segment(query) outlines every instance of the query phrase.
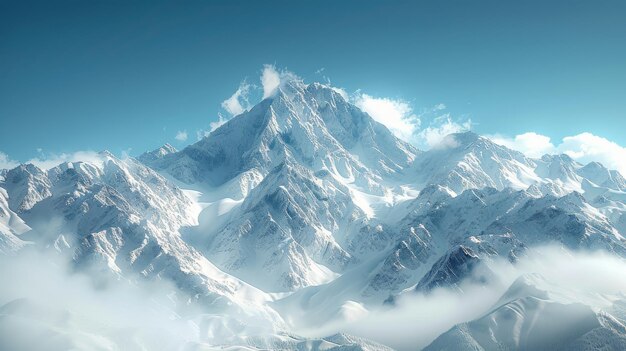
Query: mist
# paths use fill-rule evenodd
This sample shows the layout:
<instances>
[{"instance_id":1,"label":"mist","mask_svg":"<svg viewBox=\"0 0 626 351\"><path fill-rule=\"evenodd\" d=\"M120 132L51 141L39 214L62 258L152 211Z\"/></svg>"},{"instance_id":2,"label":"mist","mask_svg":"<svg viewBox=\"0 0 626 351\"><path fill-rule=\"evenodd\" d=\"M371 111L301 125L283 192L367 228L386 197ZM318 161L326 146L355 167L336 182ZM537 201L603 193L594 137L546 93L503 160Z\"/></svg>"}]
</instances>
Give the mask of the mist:
<instances>
[{"instance_id":1,"label":"mist","mask_svg":"<svg viewBox=\"0 0 626 351\"><path fill-rule=\"evenodd\" d=\"M115 276L102 277L102 271L77 270L70 257L33 248L12 257L0 257L0 343L0 349L15 350L43 349L48 350L87 349L120 350L189 350L227 342L228 335L238 335L247 321L225 322L227 316L211 315L208 311L185 300L176 287L164 281L130 280ZM606 296L617 296L623 299L626 292L626 261L604 252L574 252L554 247L533 248L514 265L503 259L488 260L481 268L493 271L493 279L481 285L470 279L460 283L457 288L436 289L428 293L405 292L396 299L394 306L383 306L368 310L363 317L353 322L329 321L315 329L291 331L306 337L322 337L341 332L376 341L402 351L420 349L457 324L477 319L496 308L501 297L518 277L531 274L542 277L549 285L549 292L555 292L567 301L583 303L598 308L608 308L613 300ZM555 315L552 320L559 320L559 315Z\"/></svg>"},{"instance_id":2,"label":"mist","mask_svg":"<svg viewBox=\"0 0 626 351\"><path fill-rule=\"evenodd\" d=\"M342 332L367 338L400 350L415 350L425 348L437 337L457 324L470 321L481 317L497 306L498 301L516 279L524 275L535 275L541 277L550 284L550 289L566 297L568 302L576 302L588 304L595 308L609 308L611 299L607 299L606 295L618 296L618 298L626 298L626 261L606 252L575 252L556 247L538 247L532 249L514 265L503 259L494 260L477 269L489 268L496 277L483 285L473 284L470 278L460 284L458 289L437 289L429 293L406 292L397 299L394 308L385 307L372 310L363 318L355 322L338 322L313 330L303 331L310 335ZM554 320L558 320L560 316L554 316Z\"/></svg>"},{"instance_id":3,"label":"mist","mask_svg":"<svg viewBox=\"0 0 626 351\"><path fill-rule=\"evenodd\" d=\"M88 270L77 271L68 258L63 255L33 249L24 251L13 257L0 257L0 278L3 282L0 286L0 350L42 350L93 349L111 350L180 349L185 345L198 340L197 326L191 321L181 317L177 312L180 308L176 288L163 281L150 281L140 280L132 282L118 277L102 277L101 271L95 273Z\"/></svg>"}]
</instances>

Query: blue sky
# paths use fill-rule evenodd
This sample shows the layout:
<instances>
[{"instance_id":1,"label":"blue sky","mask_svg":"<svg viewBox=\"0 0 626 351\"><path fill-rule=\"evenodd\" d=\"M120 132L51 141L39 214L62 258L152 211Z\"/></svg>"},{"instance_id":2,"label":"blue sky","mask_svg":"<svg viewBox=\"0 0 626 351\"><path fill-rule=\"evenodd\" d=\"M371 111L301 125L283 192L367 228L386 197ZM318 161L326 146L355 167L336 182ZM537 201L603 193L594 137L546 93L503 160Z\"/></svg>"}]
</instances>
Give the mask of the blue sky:
<instances>
[{"instance_id":1,"label":"blue sky","mask_svg":"<svg viewBox=\"0 0 626 351\"><path fill-rule=\"evenodd\" d=\"M134 155L168 142L180 148L196 140L197 131L209 130L220 112L226 119L230 115L221 106L245 82L258 88L249 89L249 103L257 102L264 64L273 64L277 73L288 69L308 81L328 81L346 91L354 102L380 111L392 107L404 123L420 120L411 141L428 148L424 137L443 130L470 126L472 130L534 155L544 151L586 153L581 161L589 160L590 147L597 153L617 153L618 157L604 162L619 163L626 144L626 1L270 1L186 1L184 7L174 2L148 1L0 1L0 161L42 159L78 151L103 150Z\"/></svg>"}]
</instances>

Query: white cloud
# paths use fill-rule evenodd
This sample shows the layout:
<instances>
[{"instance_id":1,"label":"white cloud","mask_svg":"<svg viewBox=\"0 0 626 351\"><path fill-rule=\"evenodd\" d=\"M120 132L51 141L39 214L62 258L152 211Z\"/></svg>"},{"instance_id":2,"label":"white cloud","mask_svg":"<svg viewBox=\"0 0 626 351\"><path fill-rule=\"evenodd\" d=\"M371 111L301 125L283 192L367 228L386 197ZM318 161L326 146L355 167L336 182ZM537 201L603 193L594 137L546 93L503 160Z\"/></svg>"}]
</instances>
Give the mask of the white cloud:
<instances>
[{"instance_id":1,"label":"white cloud","mask_svg":"<svg viewBox=\"0 0 626 351\"><path fill-rule=\"evenodd\" d=\"M574 136L570 136L563 138L562 142L558 147L558 151L565 154L582 163L587 163L593 161L597 161L601 163L605 166L611 169L616 169L626 176L626 149L616 143L604 138L586 132Z\"/></svg>"},{"instance_id":2,"label":"white cloud","mask_svg":"<svg viewBox=\"0 0 626 351\"><path fill-rule=\"evenodd\" d=\"M276 91L279 87L281 82L281 75L276 69L274 65L265 64L263 68L261 78L260 78L263 90L263 95L262 99L265 99L274 95Z\"/></svg>"},{"instance_id":3,"label":"white cloud","mask_svg":"<svg viewBox=\"0 0 626 351\"><path fill-rule=\"evenodd\" d=\"M1 345L3 349L12 350L26 349L53 350L66 349L68 345L81 345L79 349L117 349L128 350L140 348L145 350L182 349L189 342L196 344L201 341L197 332L186 319L177 317L182 314L171 295L176 288L163 280L153 281L137 279L131 284L125 279L111 279L105 274L94 274L89 270L75 270L71 260L63 255L32 250L24 250L14 257L0 257L0 276L11 284L0 284L0 306L17 300L24 303L11 303L12 309L2 318L10 321L3 323ZM20 323L11 323L14 319Z\"/></svg>"},{"instance_id":4,"label":"white cloud","mask_svg":"<svg viewBox=\"0 0 626 351\"><path fill-rule=\"evenodd\" d=\"M434 111L438 111L443 110L447 108L445 104L441 103L440 103L436 105L435 105L432 110Z\"/></svg>"},{"instance_id":5,"label":"white cloud","mask_svg":"<svg viewBox=\"0 0 626 351\"><path fill-rule=\"evenodd\" d=\"M102 164L105 156L101 153L89 150L85 150L68 153L47 153L38 147L37 151L39 155L24 162L26 164L30 163L44 170L48 170L66 162L86 162L96 164ZM20 162L12 160L4 153L0 152L0 169L6 168L9 169L19 166ZM131 149L123 150L121 157L123 158L127 157Z\"/></svg>"},{"instance_id":6,"label":"white cloud","mask_svg":"<svg viewBox=\"0 0 626 351\"><path fill-rule=\"evenodd\" d=\"M364 93L356 96L354 100L354 104L361 109L366 112L375 120L383 124L398 137L406 141L410 141L414 134L418 129L420 125L420 120L418 116L414 114L410 105L405 101L386 98L376 98Z\"/></svg>"},{"instance_id":7,"label":"white cloud","mask_svg":"<svg viewBox=\"0 0 626 351\"><path fill-rule=\"evenodd\" d=\"M186 131L178 131L176 134L175 139L181 142L186 141L188 137L188 136Z\"/></svg>"},{"instance_id":8,"label":"white cloud","mask_svg":"<svg viewBox=\"0 0 626 351\"><path fill-rule=\"evenodd\" d=\"M221 106L230 114L234 116L238 115L246 111L250 107L249 105L248 96L251 86L244 81L239 85L237 90L233 93L231 97L222 102Z\"/></svg>"},{"instance_id":9,"label":"white cloud","mask_svg":"<svg viewBox=\"0 0 626 351\"><path fill-rule=\"evenodd\" d=\"M206 137L210 134L211 131L206 130L202 129L196 131L196 137L198 141Z\"/></svg>"},{"instance_id":10,"label":"white cloud","mask_svg":"<svg viewBox=\"0 0 626 351\"><path fill-rule=\"evenodd\" d=\"M218 113L218 120L209 123L209 130L201 129L196 131L196 137L198 141L208 136L214 131L220 127L227 122L228 122L228 119L224 117L221 113Z\"/></svg>"},{"instance_id":11,"label":"white cloud","mask_svg":"<svg viewBox=\"0 0 626 351\"><path fill-rule=\"evenodd\" d=\"M594 161L601 162L606 168L618 170L626 176L626 148L605 138L586 132L571 136L564 137L558 145L553 144L549 137L532 132L521 134L512 138L499 135L487 136L497 143L519 151L530 157L539 157L545 154L566 154L575 160L584 164Z\"/></svg>"},{"instance_id":12,"label":"white cloud","mask_svg":"<svg viewBox=\"0 0 626 351\"><path fill-rule=\"evenodd\" d=\"M40 155L35 158L29 160L25 163L31 163L44 170L50 169L57 166L62 163L67 162L87 162L99 164L102 162L102 156L98 152L90 151L77 151L72 153L68 153L54 154L55 153L48 154L40 153Z\"/></svg>"},{"instance_id":13,"label":"white cloud","mask_svg":"<svg viewBox=\"0 0 626 351\"><path fill-rule=\"evenodd\" d=\"M418 147L427 148L446 146L450 145L442 145L442 142L450 140L445 138L449 134L467 131L471 129L471 120L460 122L453 121L449 114L446 114L435 119L432 124L418 133L416 137L416 142Z\"/></svg>"},{"instance_id":14,"label":"white cloud","mask_svg":"<svg viewBox=\"0 0 626 351\"><path fill-rule=\"evenodd\" d=\"M125 160L132 157L131 154L132 148L127 148L129 149L122 150L121 155L121 159Z\"/></svg>"},{"instance_id":15,"label":"white cloud","mask_svg":"<svg viewBox=\"0 0 626 351\"><path fill-rule=\"evenodd\" d=\"M523 134L518 135L513 138L506 137L498 134L486 136L496 143L507 147L511 149L520 151L530 157L537 158L549 153L555 153L556 149L555 147L551 142L550 138L546 136L532 132L528 132Z\"/></svg>"},{"instance_id":16,"label":"white cloud","mask_svg":"<svg viewBox=\"0 0 626 351\"><path fill-rule=\"evenodd\" d=\"M429 149L435 147L452 146L442 144L453 140L444 138L449 134L467 131L471 129L472 122L468 119L464 121L454 121L448 113L435 118L429 126L421 130L420 129L423 118L429 118L433 114L446 109L446 105L442 103L437 104L431 108L428 108L418 115L414 113L413 109L409 103L403 100L386 98L376 98L364 93L356 93L352 98L353 103L371 116L377 121L383 124L399 138L413 144L422 149Z\"/></svg>"},{"instance_id":17,"label":"white cloud","mask_svg":"<svg viewBox=\"0 0 626 351\"><path fill-rule=\"evenodd\" d=\"M19 163L10 159L8 155L0 151L0 169L11 169L17 166Z\"/></svg>"},{"instance_id":18,"label":"white cloud","mask_svg":"<svg viewBox=\"0 0 626 351\"><path fill-rule=\"evenodd\" d=\"M330 88L340 95L344 100L349 101L350 99L349 95L345 89L336 87L330 86Z\"/></svg>"},{"instance_id":19,"label":"white cloud","mask_svg":"<svg viewBox=\"0 0 626 351\"><path fill-rule=\"evenodd\" d=\"M228 120L224 118L221 114L218 114L218 120L210 123L210 132L212 132L227 122Z\"/></svg>"}]
</instances>

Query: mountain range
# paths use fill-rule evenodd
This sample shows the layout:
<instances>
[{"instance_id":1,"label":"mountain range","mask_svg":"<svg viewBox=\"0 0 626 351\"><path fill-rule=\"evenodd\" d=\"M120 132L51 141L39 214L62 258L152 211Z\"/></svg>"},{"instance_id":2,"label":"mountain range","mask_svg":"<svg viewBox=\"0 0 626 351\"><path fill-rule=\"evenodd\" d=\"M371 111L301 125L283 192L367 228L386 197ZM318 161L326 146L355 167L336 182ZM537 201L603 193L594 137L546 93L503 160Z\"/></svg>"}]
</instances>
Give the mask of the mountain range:
<instances>
[{"instance_id":1,"label":"mountain range","mask_svg":"<svg viewBox=\"0 0 626 351\"><path fill-rule=\"evenodd\" d=\"M0 255L11 261L32 250L69 258L72 269L102 281L161 281L171 285L178 303L202 312L178 316L194 324L199 338L184 349L388 350L381 340L369 341L370 335L354 336L339 330L318 337L305 333L358 320L375 309L391 309L410 296L435 294L444 288L462 294L467 285L504 284L496 270L504 262L513 266L536 252L534 248L549 245L571 252L601 251L619 259L626 258L626 178L596 162L583 165L564 155L546 155L536 160L471 132L452 134L427 152L399 139L330 86L290 78L271 96L180 151L168 144L140 156L119 158L103 150L95 160L63 163L47 170L28 163L9 170L0 170ZM523 274L507 283L500 298L475 319L463 321L422 346L428 350L561 349L577 350L626 348L626 300L623 295L587 297L558 286L535 274ZM30 301L14 299L0 308L0 334L23 333L23 320L34 320L46 346L52 349L59 338L76 347L76 323L62 327L38 314ZM101 334L116 349L142 349L140 342L127 348L119 335ZM546 327L559 323L555 331Z\"/></svg>"}]
</instances>

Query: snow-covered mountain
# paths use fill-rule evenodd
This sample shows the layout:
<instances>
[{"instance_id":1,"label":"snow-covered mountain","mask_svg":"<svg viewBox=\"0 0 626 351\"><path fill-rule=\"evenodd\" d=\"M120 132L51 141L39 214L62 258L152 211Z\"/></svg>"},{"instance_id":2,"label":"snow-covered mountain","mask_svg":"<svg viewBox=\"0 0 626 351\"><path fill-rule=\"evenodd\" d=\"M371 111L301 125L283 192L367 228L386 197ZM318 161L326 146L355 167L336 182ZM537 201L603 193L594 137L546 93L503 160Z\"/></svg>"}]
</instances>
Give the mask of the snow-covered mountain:
<instances>
[{"instance_id":1,"label":"snow-covered mountain","mask_svg":"<svg viewBox=\"0 0 626 351\"><path fill-rule=\"evenodd\" d=\"M201 141L177 153L166 154L156 160L145 154L140 159L152 167L167 173L178 181L203 187L238 203L229 210L232 220L223 221L221 226L211 223L202 230L196 231L189 238L223 269L270 291L287 291L310 285L317 285L332 279L357 259L348 247L351 232L373 215L366 197L388 195L387 185L402 179L418 152L408 144L396 138L382 125L346 101L333 89L317 84L306 85L294 79L283 85L275 97L265 100L247 112L233 119Z\"/></svg>"},{"instance_id":2,"label":"snow-covered mountain","mask_svg":"<svg viewBox=\"0 0 626 351\"><path fill-rule=\"evenodd\" d=\"M17 256L31 249L69 254L76 269L125 280L165 281L173 284L179 298L214 317L199 323L204 342L258 349L383 349L380 345L347 335L308 340L291 334L289 330L310 329L351 320L402 295L442 288L458 289L467 279L479 284L494 278L487 269L476 275L475 268L503 258L514 263L535 247L550 244L573 250L604 250L618 257L626 257L626 179L598 163L581 165L565 155L548 155L536 160L470 132L448 135L439 146L424 152L399 139L331 87L315 83L309 85L293 77L281 83L276 94L228 121L203 139L179 151L168 144L138 157L121 159L102 151L98 161L63 163L47 171L29 163L0 173L0 254ZM507 311L522 309L529 320L545 309L584 315L585 332L613 333L616 345L623 341L620 322L585 308L562 306L561 302L538 301L531 288L521 303L508 294L486 317L460 325L438 338L429 348L492 349L485 332L499 336L494 342L513 349L528 348L543 340L531 333L524 341L506 339L508 325L494 326L492 322L507 318ZM563 330L573 344L592 341L568 329Z\"/></svg>"},{"instance_id":3,"label":"snow-covered mountain","mask_svg":"<svg viewBox=\"0 0 626 351\"><path fill-rule=\"evenodd\" d=\"M554 286L538 275L524 275L516 280L490 310L486 315L478 319L457 325L433 341L425 350L593 350L599 349L618 350L626 348L626 330L624 326L626 314L626 305L621 299L616 303L605 303L609 297L587 296L580 292L564 290L560 287Z\"/></svg>"},{"instance_id":4,"label":"snow-covered mountain","mask_svg":"<svg viewBox=\"0 0 626 351\"><path fill-rule=\"evenodd\" d=\"M5 251L29 243L61 253L67 252L77 269L97 275L98 279L122 277L129 279L147 278L167 280L197 302L211 306L218 311L228 311L233 315L243 314L256 315L272 323L280 323L280 317L257 302L270 299L267 294L221 271L195 249L183 241L179 232L182 227L196 225L198 210L189 197L154 171L133 159L120 160L107 152L102 152L97 163L76 162L62 164L47 171L32 165L22 165L5 173L2 186L15 212L8 212L9 237L18 239L2 245Z\"/></svg>"}]
</instances>

